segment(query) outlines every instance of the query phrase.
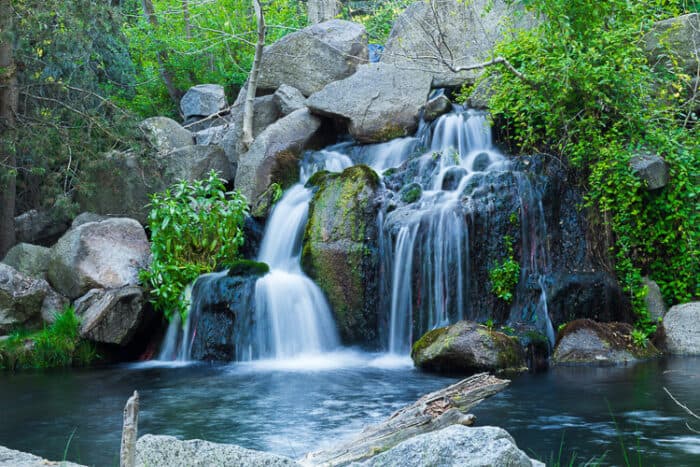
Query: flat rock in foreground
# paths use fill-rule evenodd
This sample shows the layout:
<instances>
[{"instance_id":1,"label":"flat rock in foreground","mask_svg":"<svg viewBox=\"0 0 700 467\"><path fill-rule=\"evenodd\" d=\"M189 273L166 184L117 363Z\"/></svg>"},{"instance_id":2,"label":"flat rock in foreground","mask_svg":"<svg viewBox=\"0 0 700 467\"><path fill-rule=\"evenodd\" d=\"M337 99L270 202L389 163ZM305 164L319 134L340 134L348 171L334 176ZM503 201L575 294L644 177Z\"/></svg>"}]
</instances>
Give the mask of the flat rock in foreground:
<instances>
[{"instance_id":1,"label":"flat rock in foreground","mask_svg":"<svg viewBox=\"0 0 700 467\"><path fill-rule=\"evenodd\" d=\"M5 467L45 467L50 466L73 467L84 467L79 464L64 461L60 462L52 462L35 455L15 450L0 446L0 466Z\"/></svg>"}]
</instances>

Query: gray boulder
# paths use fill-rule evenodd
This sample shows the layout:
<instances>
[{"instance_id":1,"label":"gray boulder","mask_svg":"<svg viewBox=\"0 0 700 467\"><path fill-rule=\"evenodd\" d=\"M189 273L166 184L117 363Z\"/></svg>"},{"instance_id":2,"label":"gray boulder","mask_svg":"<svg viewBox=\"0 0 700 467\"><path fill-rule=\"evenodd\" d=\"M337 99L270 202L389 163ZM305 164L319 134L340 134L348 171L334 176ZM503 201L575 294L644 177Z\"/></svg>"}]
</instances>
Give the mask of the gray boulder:
<instances>
[{"instance_id":1,"label":"gray boulder","mask_svg":"<svg viewBox=\"0 0 700 467\"><path fill-rule=\"evenodd\" d=\"M447 113L452 110L452 103L448 97L443 94L441 94L429 100L425 105L425 110L423 116L424 120L428 121L432 121L436 119L442 115Z\"/></svg>"},{"instance_id":2,"label":"gray boulder","mask_svg":"<svg viewBox=\"0 0 700 467\"><path fill-rule=\"evenodd\" d=\"M411 356L417 367L432 372L448 374L461 374L468 375L483 371L490 371L507 369L512 370L518 370L526 368L524 352L517 339L487 328L474 322L461 321L453 325L429 331L413 345Z\"/></svg>"},{"instance_id":3,"label":"gray boulder","mask_svg":"<svg viewBox=\"0 0 700 467\"><path fill-rule=\"evenodd\" d=\"M150 248L144 229L136 220L125 218L112 218L103 221L83 224L68 232L52 247L48 275L50 283L62 294L72 299L78 298L92 288L116 288L137 284L139 270L148 267L150 260Z\"/></svg>"},{"instance_id":4,"label":"gray boulder","mask_svg":"<svg viewBox=\"0 0 700 467\"><path fill-rule=\"evenodd\" d=\"M305 97L297 88L284 84L277 89L273 95L274 100L280 110L282 115L287 115L305 106Z\"/></svg>"},{"instance_id":5,"label":"gray boulder","mask_svg":"<svg viewBox=\"0 0 700 467\"><path fill-rule=\"evenodd\" d=\"M14 221L15 225L15 234L17 242L45 245L50 245L67 230L70 226L71 217L63 209L51 208L39 211L34 209L15 217Z\"/></svg>"},{"instance_id":6,"label":"gray boulder","mask_svg":"<svg viewBox=\"0 0 700 467\"><path fill-rule=\"evenodd\" d=\"M167 117L151 117L141 122L139 127L143 132L151 146L159 153L166 153L181 147L192 145L194 141L192 133L184 128L177 122Z\"/></svg>"},{"instance_id":7,"label":"gray boulder","mask_svg":"<svg viewBox=\"0 0 700 467\"><path fill-rule=\"evenodd\" d=\"M211 170L217 171L221 177L227 180L231 180L234 175L232 167L223 150L218 146L188 146L177 149L169 153L162 158L162 164L164 168L163 177L168 185L180 179L191 180L206 178Z\"/></svg>"},{"instance_id":8,"label":"gray boulder","mask_svg":"<svg viewBox=\"0 0 700 467\"><path fill-rule=\"evenodd\" d=\"M0 334L8 333L14 328L19 327L28 328L39 327L42 322L42 317L52 318L53 313L61 310L66 302L52 290L45 280L24 275L8 265L0 262Z\"/></svg>"},{"instance_id":9,"label":"gray boulder","mask_svg":"<svg viewBox=\"0 0 700 467\"><path fill-rule=\"evenodd\" d=\"M657 155L649 154L640 154L631 158L630 162L630 166L634 174L645 183L648 190L654 190L662 188L668 184L669 180L669 169L664 159Z\"/></svg>"},{"instance_id":10,"label":"gray boulder","mask_svg":"<svg viewBox=\"0 0 700 467\"><path fill-rule=\"evenodd\" d=\"M455 0L435 0L430 2L416 2L410 5L396 20L381 57L382 62L393 64L406 70L416 69L430 70L433 77L433 87L455 87L472 80L481 73L479 69L455 73L442 62L447 61L454 68L477 64L489 58L494 45L505 36L509 26L530 27L534 22L529 15L515 13L515 8L522 8L515 2L507 2L503 0L478 0L466 2Z\"/></svg>"},{"instance_id":11,"label":"gray boulder","mask_svg":"<svg viewBox=\"0 0 700 467\"><path fill-rule=\"evenodd\" d=\"M46 247L24 243L19 243L9 250L2 262L13 267L18 271L31 277L40 278L45 279L50 257L50 249Z\"/></svg>"},{"instance_id":12,"label":"gray boulder","mask_svg":"<svg viewBox=\"0 0 700 467\"><path fill-rule=\"evenodd\" d=\"M53 465L63 467L83 467L81 465L65 461L57 462L53 462L32 454L19 451L0 446L0 466L15 467L45 467Z\"/></svg>"},{"instance_id":13,"label":"gray boulder","mask_svg":"<svg viewBox=\"0 0 700 467\"><path fill-rule=\"evenodd\" d=\"M196 132L194 135L195 144L204 146L220 144L224 136L229 128L230 124L223 124L225 125L214 126Z\"/></svg>"},{"instance_id":14,"label":"gray boulder","mask_svg":"<svg viewBox=\"0 0 700 467\"><path fill-rule=\"evenodd\" d=\"M71 225L71 228L75 228L83 224L91 222L100 222L109 218L109 217L99 214L88 212L84 212L75 217Z\"/></svg>"},{"instance_id":15,"label":"gray boulder","mask_svg":"<svg viewBox=\"0 0 700 467\"><path fill-rule=\"evenodd\" d=\"M186 120L187 121L209 116L225 109L227 105L226 98L223 86L215 84L204 84L197 85L189 89L182 98L180 102L180 108Z\"/></svg>"},{"instance_id":16,"label":"gray boulder","mask_svg":"<svg viewBox=\"0 0 700 467\"><path fill-rule=\"evenodd\" d=\"M426 100L430 90L431 76L421 71L400 69L395 66L379 62L360 66L355 74L343 80L331 83L322 90L310 96L306 104L313 113L349 121L349 133L358 141L364 143L376 143L412 134L417 127L420 111Z\"/></svg>"},{"instance_id":17,"label":"gray boulder","mask_svg":"<svg viewBox=\"0 0 700 467\"><path fill-rule=\"evenodd\" d=\"M471 427L455 424L440 430L416 436L402 442L394 447L363 462L350 464L355 467L380 467L391 466L414 467L432 466L449 467L483 467L498 466L523 467L544 466L544 464L529 458L523 451L519 449L510 434L502 428L490 426L478 427Z\"/></svg>"},{"instance_id":18,"label":"gray boulder","mask_svg":"<svg viewBox=\"0 0 700 467\"><path fill-rule=\"evenodd\" d=\"M663 322L666 335L666 343L668 352L672 354L685 355L700 355L700 302L696 301L679 305L673 306L664 317Z\"/></svg>"},{"instance_id":19,"label":"gray boulder","mask_svg":"<svg viewBox=\"0 0 700 467\"><path fill-rule=\"evenodd\" d=\"M315 134L321 124L321 120L310 114L307 109L300 109L279 120L264 130L255 140L248 151L240 156L235 179L236 186L247 199L250 205L255 205L258 197L268 188L271 183L275 182L285 187L290 185L298 179L298 163L301 152Z\"/></svg>"},{"instance_id":20,"label":"gray boulder","mask_svg":"<svg viewBox=\"0 0 700 467\"><path fill-rule=\"evenodd\" d=\"M300 31L289 34L270 46L265 47L262 58L260 73L258 80L258 90L264 93L272 93L283 84L293 86L307 96L322 89L327 84L347 77L353 74L360 63L366 63L368 58L367 45L367 34L363 26L348 21L334 20L312 25Z\"/></svg>"},{"instance_id":21,"label":"gray boulder","mask_svg":"<svg viewBox=\"0 0 700 467\"><path fill-rule=\"evenodd\" d=\"M220 444L196 439L183 441L171 436L161 436L147 434L138 439L136 446L136 466L141 467L206 467L210 466L229 467L245 466L250 467L272 467L299 466L294 460L281 456L264 452L252 450L229 444Z\"/></svg>"},{"instance_id":22,"label":"gray boulder","mask_svg":"<svg viewBox=\"0 0 700 467\"><path fill-rule=\"evenodd\" d=\"M653 27L651 32L646 35L644 43L646 53L650 63L665 68L670 66L671 60L675 60L683 71L691 75L695 75L700 64L700 13L692 13L656 22Z\"/></svg>"},{"instance_id":23,"label":"gray boulder","mask_svg":"<svg viewBox=\"0 0 700 467\"><path fill-rule=\"evenodd\" d=\"M642 280L643 284L647 286L647 294L644 299L647 308L653 320L657 320L664 317L667 310L665 303L658 284L654 281L647 277L643 277Z\"/></svg>"},{"instance_id":24,"label":"gray boulder","mask_svg":"<svg viewBox=\"0 0 700 467\"><path fill-rule=\"evenodd\" d=\"M88 293L91 297L80 302L76 310L82 318L80 333L81 337L95 342L125 346L130 343L132 339L144 321L144 301L143 290L137 286L129 286L118 289L108 290L93 289Z\"/></svg>"},{"instance_id":25,"label":"gray boulder","mask_svg":"<svg viewBox=\"0 0 700 467\"><path fill-rule=\"evenodd\" d=\"M552 364L579 365L595 365L599 366L622 365L659 356L659 352L651 342L646 342L645 346L638 346L631 337L632 326L626 323L601 323L585 319L571 321L560 331L557 343L551 360Z\"/></svg>"}]
</instances>

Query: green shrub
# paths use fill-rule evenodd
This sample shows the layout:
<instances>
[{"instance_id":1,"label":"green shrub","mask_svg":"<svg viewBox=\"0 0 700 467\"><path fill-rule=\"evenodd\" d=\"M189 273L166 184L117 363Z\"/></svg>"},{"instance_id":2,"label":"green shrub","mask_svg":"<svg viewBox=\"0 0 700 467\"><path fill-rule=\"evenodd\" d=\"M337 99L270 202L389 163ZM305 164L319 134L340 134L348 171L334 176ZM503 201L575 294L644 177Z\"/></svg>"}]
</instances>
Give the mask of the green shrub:
<instances>
[{"instance_id":1,"label":"green shrub","mask_svg":"<svg viewBox=\"0 0 700 467\"><path fill-rule=\"evenodd\" d=\"M512 239L510 236L505 236L504 240L507 250L507 256L502 262L495 265L489 271L489 277L491 284L492 292L499 298L509 303L513 301L515 288L519 280L520 270L520 265L514 258Z\"/></svg>"},{"instance_id":2,"label":"green shrub","mask_svg":"<svg viewBox=\"0 0 700 467\"><path fill-rule=\"evenodd\" d=\"M180 313L184 322L189 304L182 295L186 287L201 274L214 271L219 263L231 264L238 256L238 250L244 244L243 224L248 211L246 199L237 191L227 193L224 181L212 170L207 179L190 182L182 180L163 192L152 195L148 223L151 234L152 261L150 269L141 271L141 281L151 287L151 302L169 318L176 312Z\"/></svg>"},{"instance_id":3,"label":"green shrub","mask_svg":"<svg viewBox=\"0 0 700 467\"><path fill-rule=\"evenodd\" d=\"M382 44L386 42L393 26L395 18L403 12L408 5L412 4L416 0L391 0L374 3L368 2L355 11L349 4L342 9L341 17L362 24L365 28L368 34L369 43L375 43ZM370 11L366 11L368 5L374 8Z\"/></svg>"},{"instance_id":4,"label":"green shrub","mask_svg":"<svg viewBox=\"0 0 700 467\"><path fill-rule=\"evenodd\" d=\"M23 368L50 368L88 365L98 357L93 344L80 338L79 334L80 320L76 315L73 308L69 307L60 313L56 313L56 318L54 323L37 332L17 331L4 341L0 342L0 369L12 370Z\"/></svg>"},{"instance_id":5,"label":"green shrub","mask_svg":"<svg viewBox=\"0 0 700 467\"><path fill-rule=\"evenodd\" d=\"M531 0L524 3L526 8L541 19L541 24L529 30L519 31L496 46L495 54L505 57L526 79L519 77L502 68L488 70L483 79L493 78L498 83L490 100L491 113L515 153L545 152L560 154L578 174L577 178L587 191L586 202L598 223L592 227L600 231L611 231L614 242L611 253L619 281L630 297L639 319L638 327L648 333L655 329L642 300L646 292L641 282L642 275L648 275L658 282L668 303L684 302L698 296L698 239L700 220L697 201L700 188L693 178L700 170L698 125L679 115L680 94L664 91L685 89L691 77L672 66L658 72L648 65L643 46L644 35L655 21L696 9L695 2L657 0L592 2L585 0ZM629 164L630 158L639 151L657 153L670 165L671 182L662 190L650 193L632 173Z\"/></svg>"}]
</instances>

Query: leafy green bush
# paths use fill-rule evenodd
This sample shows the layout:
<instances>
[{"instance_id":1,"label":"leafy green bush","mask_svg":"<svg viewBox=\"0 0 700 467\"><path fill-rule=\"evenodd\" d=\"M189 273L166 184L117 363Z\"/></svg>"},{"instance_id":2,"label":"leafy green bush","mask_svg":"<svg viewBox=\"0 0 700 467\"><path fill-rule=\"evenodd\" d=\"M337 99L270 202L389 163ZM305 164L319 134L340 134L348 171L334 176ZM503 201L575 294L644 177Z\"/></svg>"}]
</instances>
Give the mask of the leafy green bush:
<instances>
[{"instance_id":1,"label":"leafy green bush","mask_svg":"<svg viewBox=\"0 0 700 467\"><path fill-rule=\"evenodd\" d=\"M642 331L652 332L655 328L642 301L646 291L640 282L646 273L658 282L667 301L673 304L698 297L698 240L700 220L696 203L700 189L692 177L700 171L698 125L678 117L679 96L666 93L667 89L684 89L691 77L672 67L657 72L648 65L643 48L644 35L655 21L687 12L694 2L657 0L592 2L585 0L528 0L524 7L541 19L540 24L532 29L514 32L514 38L505 40L496 46L495 54L507 58L525 79L503 69L490 68L483 78L497 81L489 105L494 119L501 126L515 153L544 152L557 153L570 163L587 192L587 206L599 214L596 228L613 232L612 254L619 281L632 300ZM632 173L628 162L634 154L642 151L660 154L670 166L671 183L662 190L649 193Z\"/></svg>"},{"instance_id":2,"label":"leafy green bush","mask_svg":"<svg viewBox=\"0 0 700 467\"><path fill-rule=\"evenodd\" d=\"M92 343L82 340L79 335L80 319L76 315L73 308L68 307L62 313L57 313L55 322L42 330L37 332L17 331L4 341L0 342L0 369L12 370L23 368L47 368L77 366L86 366L97 358L97 354Z\"/></svg>"},{"instance_id":3,"label":"leafy green bush","mask_svg":"<svg viewBox=\"0 0 700 467\"><path fill-rule=\"evenodd\" d=\"M186 298L182 297L184 289L201 274L214 271L219 264L231 264L238 256L238 250L244 244L243 224L248 211L246 199L237 191L227 193L224 181L212 170L207 179L190 182L182 179L164 192L152 195L148 223L151 234L152 263L149 270L143 270L140 275L142 282L151 286L152 303L170 319L176 311L185 319L189 304Z\"/></svg>"},{"instance_id":4,"label":"leafy green bush","mask_svg":"<svg viewBox=\"0 0 700 467\"><path fill-rule=\"evenodd\" d=\"M398 15L402 13L408 5L412 4L416 0L391 0L373 3L369 1L358 10L354 10L350 4L344 7L340 17L362 24L365 28L368 34L369 43L373 43L384 44L388 38L392 28L394 21ZM373 9L368 12L367 4Z\"/></svg>"},{"instance_id":5,"label":"leafy green bush","mask_svg":"<svg viewBox=\"0 0 700 467\"><path fill-rule=\"evenodd\" d=\"M489 271L489 278L491 282L492 292L499 298L509 303L513 300L515 288L519 280L520 270L520 266L513 256L514 254L512 240L511 236L505 236L503 239L507 249L507 256L502 262L495 265Z\"/></svg>"}]
</instances>

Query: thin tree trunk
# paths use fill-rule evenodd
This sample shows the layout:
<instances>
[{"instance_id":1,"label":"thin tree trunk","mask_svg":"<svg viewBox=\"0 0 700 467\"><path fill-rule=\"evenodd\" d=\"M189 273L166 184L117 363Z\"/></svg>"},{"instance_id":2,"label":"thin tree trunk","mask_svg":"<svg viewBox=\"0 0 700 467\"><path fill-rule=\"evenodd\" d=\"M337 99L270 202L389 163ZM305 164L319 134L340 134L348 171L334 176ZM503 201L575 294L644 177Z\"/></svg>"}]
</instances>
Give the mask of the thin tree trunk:
<instances>
[{"instance_id":1,"label":"thin tree trunk","mask_svg":"<svg viewBox=\"0 0 700 467\"><path fill-rule=\"evenodd\" d=\"M0 0L0 258L2 258L15 243L15 228L14 221L16 194L16 157L12 143L15 124L15 115L17 110L18 94L16 71L13 55L12 35L13 19L13 11L10 0Z\"/></svg>"},{"instance_id":2,"label":"thin tree trunk","mask_svg":"<svg viewBox=\"0 0 700 467\"><path fill-rule=\"evenodd\" d=\"M192 38L192 31L190 19L190 13L188 4L188 0L182 0L183 17L185 28L186 38L189 42Z\"/></svg>"},{"instance_id":3,"label":"thin tree trunk","mask_svg":"<svg viewBox=\"0 0 700 467\"><path fill-rule=\"evenodd\" d=\"M242 141L243 147L247 150L253 142L253 129L254 103L263 50L265 39L265 30L266 28L265 21L260 0L253 0L253 5L257 23L257 39L253 64L247 85L246 99L244 105L244 110L242 134Z\"/></svg>"},{"instance_id":4,"label":"thin tree trunk","mask_svg":"<svg viewBox=\"0 0 700 467\"><path fill-rule=\"evenodd\" d=\"M159 72L171 99L177 106L183 94L175 85L172 73L168 70L167 65L169 60L167 51L163 50L157 51L157 59L159 66ZM151 0L141 0L144 15L154 30L155 31L158 27L158 21L154 9L153 4Z\"/></svg>"},{"instance_id":5,"label":"thin tree trunk","mask_svg":"<svg viewBox=\"0 0 700 467\"><path fill-rule=\"evenodd\" d=\"M120 467L135 467L136 447L138 432L139 398L138 392L134 390L134 394L128 399L124 409L122 437L120 455Z\"/></svg>"}]
</instances>

